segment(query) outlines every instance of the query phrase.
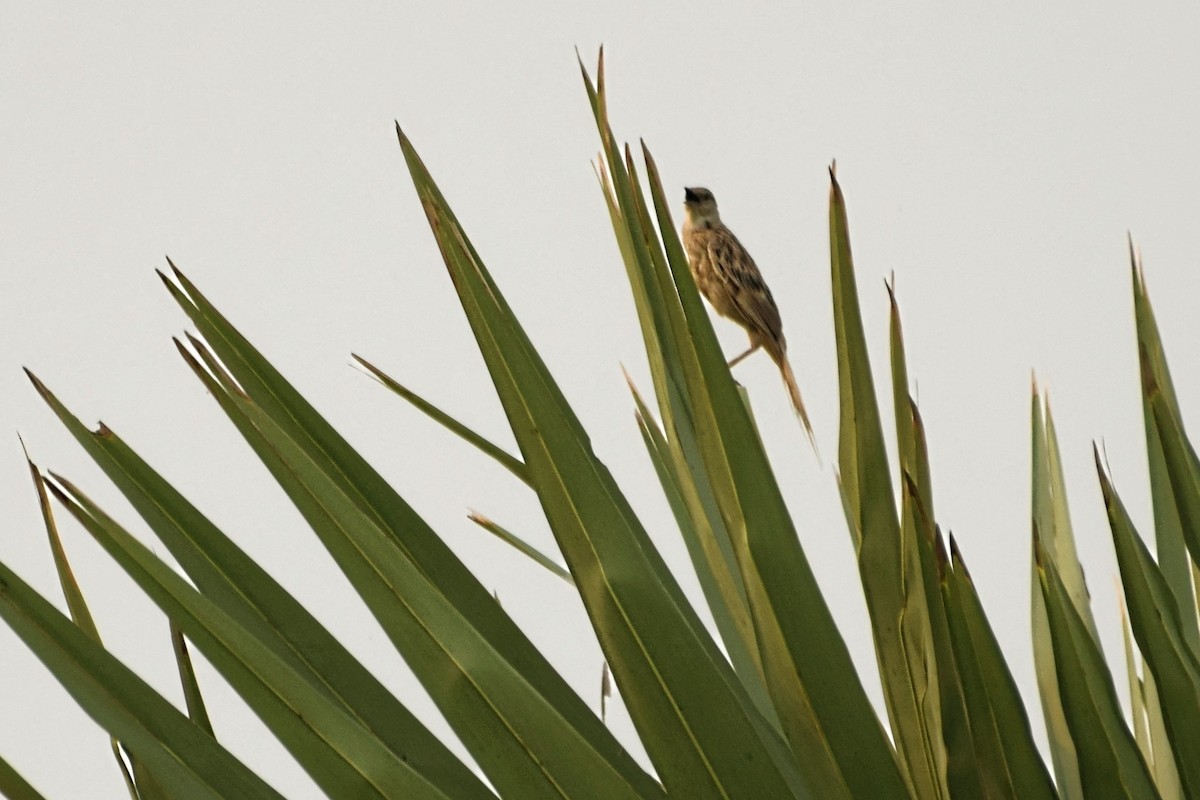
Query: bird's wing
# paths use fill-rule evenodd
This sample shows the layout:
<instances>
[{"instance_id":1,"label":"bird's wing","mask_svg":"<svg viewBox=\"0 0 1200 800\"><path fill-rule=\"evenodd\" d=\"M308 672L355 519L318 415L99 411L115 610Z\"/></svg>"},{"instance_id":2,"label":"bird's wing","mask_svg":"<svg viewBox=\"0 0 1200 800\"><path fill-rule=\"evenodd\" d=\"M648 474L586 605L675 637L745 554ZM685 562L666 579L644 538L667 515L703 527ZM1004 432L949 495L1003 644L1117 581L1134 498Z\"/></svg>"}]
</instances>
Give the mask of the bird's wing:
<instances>
[{"instance_id":1,"label":"bird's wing","mask_svg":"<svg viewBox=\"0 0 1200 800\"><path fill-rule=\"evenodd\" d=\"M761 336L765 345L782 339L782 325L779 310L754 261L739 240L726 229L726 235L712 238L709 244L709 257L714 267L713 271L722 283L730 302L726 313L747 328L749 333Z\"/></svg>"}]
</instances>

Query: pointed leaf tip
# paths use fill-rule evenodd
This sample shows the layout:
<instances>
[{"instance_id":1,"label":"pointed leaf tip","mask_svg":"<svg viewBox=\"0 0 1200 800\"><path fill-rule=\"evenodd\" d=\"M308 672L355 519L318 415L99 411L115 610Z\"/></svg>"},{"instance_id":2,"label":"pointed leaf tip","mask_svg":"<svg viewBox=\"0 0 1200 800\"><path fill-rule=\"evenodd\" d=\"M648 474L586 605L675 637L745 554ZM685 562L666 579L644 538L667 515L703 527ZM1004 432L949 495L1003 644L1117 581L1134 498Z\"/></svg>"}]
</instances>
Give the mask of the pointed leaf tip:
<instances>
[{"instance_id":1,"label":"pointed leaf tip","mask_svg":"<svg viewBox=\"0 0 1200 800\"><path fill-rule=\"evenodd\" d=\"M620 363L620 367L624 378L629 388L636 394L637 390L632 377L623 363Z\"/></svg>"},{"instance_id":2,"label":"pointed leaf tip","mask_svg":"<svg viewBox=\"0 0 1200 800\"><path fill-rule=\"evenodd\" d=\"M974 586L973 580L962 553L955 537L950 532L949 536L950 548L950 559L954 570L965 580L967 584Z\"/></svg>"},{"instance_id":3,"label":"pointed leaf tip","mask_svg":"<svg viewBox=\"0 0 1200 800\"><path fill-rule=\"evenodd\" d=\"M947 551L946 543L943 537L939 526L935 526L933 542L935 559L939 574L939 579L944 580L946 575L947 569L950 563L949 555Z\"/></svg>"},{"instance_id":4,"label":"pointed leaf tip","mask_svg":"<svg viewBox=\"0 0 1200 800\"><path fill-rule=\"evenodd\" d=\"M68 479L53 470L46 470L46 475L51 479L47 482L47 486L52 489L60 488L68 493L77 495L81 494L75 485Z\"/></svg>"},{"instance_id":5,"label":"pointed leaf tip","mask_svg":"<svg viewBox=\"0 0 1200 800\"><path fill-rule=\"evenodd\" d=\"M39 378L27 367L23 367L23 369L33 385L36 391L48 402L52 402L54 398L53 394Z\"/></svg>"}]
</instances>

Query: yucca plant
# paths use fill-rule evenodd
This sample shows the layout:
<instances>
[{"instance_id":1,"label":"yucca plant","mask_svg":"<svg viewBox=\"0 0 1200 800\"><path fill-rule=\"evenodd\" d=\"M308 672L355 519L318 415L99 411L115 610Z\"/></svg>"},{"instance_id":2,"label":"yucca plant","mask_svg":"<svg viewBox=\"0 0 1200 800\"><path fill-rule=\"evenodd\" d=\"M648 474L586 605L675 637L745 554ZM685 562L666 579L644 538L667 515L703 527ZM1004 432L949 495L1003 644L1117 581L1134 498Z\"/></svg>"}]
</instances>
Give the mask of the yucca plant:
<instances>
[{"instance_id":1,"label":"yucca plant","mask_svg":"<svg viewBox=\"0 0 1200 800\"><path fill-rule=\"evenodd\" d=\"M602 143L597 173L638 312L653 384L650 401L631 386L638 424L716 626L710 631L660 556L408 138L396 128L411 177L519 447L519 458L489 442L356 355L379 380L504 466L537 494L567 570L488 519L477 521L559 574L576 588L653 769L640 765L435 533L173 263L162 282L199 332L177 342L179 353L297 507L462 741L474 763L463 763L281 586L110 429L89 430L31 373L33 383L56 415L117 486L186 574L179 574L66 477L31 466L71 618L0 563L0 614L88 713L107 730L132 798L268 798L280 795L216 739L188 657L188 643L199 649L330 798L881 798L1200 797L1200 639L1192 560L1200 550L1200 463L1188 442L1136 257L1133 282L1155 518L1157 564L1134 529L1099 457L1097 462L1142 670L1125 633L1133 719L1126 720L1101 652L1071 528L1053 419L1036 389L1033 394L1032 571L1034 647L1054 778L1035 745L1026 712L955 542L938 529L923 420L910 394L898 304L891 304L891 385L899 457L891 464L859 309L845 199L831 167L830 248L841 410L836 471L868 607L885 701L886 726L869 700L806 559L742 390L731 377L684 257L653 157L620 148L609 127L602 60L595 84L582 72ZM180 712L103 648L58 539L51 496L97 540L171 620L187 709ZM1 760L0 791L15 799L41 796Z\"/></svg>"}]
</instances>

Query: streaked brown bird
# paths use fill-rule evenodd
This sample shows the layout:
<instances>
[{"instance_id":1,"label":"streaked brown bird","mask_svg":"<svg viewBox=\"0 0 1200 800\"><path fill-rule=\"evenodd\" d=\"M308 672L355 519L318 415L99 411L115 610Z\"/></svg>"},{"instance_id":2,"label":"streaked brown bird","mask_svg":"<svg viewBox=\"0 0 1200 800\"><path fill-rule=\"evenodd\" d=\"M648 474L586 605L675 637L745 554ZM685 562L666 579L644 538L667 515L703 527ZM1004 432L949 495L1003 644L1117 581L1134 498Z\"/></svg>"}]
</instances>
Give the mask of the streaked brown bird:
<instances>
[{"instance_id":1,"label":"streaked brown bird","mask_svg":"<svg viewBox=\"0 0 1200 800\"><path fill-rule=\"evenodd\" d=\"M794 374L787 358L787 345L778 308L752 257L734 234L722 221L712 192L705 188L685 188L685 218L682 230L683 242L693 277L698 287L717 313L736 322L746 330L750 341L750 348L729 362L731 368L760 348L765 349L780 370L795 410L815 446L813 433Z\"/></svg>"}]
</instances>

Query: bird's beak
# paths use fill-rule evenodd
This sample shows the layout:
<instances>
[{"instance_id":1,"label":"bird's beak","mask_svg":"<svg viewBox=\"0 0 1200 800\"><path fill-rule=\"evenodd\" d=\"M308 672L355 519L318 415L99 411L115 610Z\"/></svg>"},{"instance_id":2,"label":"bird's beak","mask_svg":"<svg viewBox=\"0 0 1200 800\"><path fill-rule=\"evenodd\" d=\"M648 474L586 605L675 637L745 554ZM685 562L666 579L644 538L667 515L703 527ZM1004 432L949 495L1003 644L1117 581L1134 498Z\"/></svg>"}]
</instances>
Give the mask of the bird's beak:
<instances>
[{"instance_id":1,"label":"bird's beak","mask_svg":"<svg viewBox=\"0 0 1200 800\"><path fill-rule=\"evenodd\" d=\"M692 203L697 201L697 196L694 189L685 187L685 203Z\"/></svg>"}]
</instances>

